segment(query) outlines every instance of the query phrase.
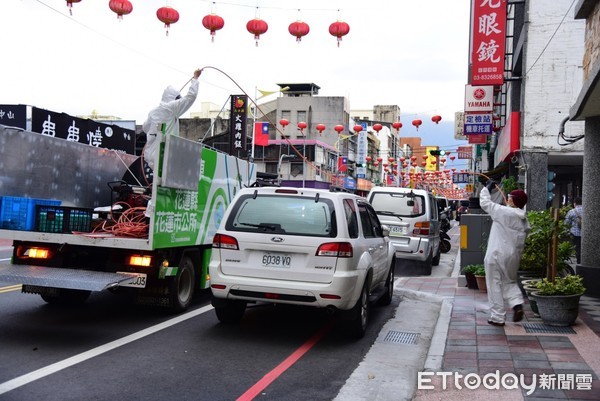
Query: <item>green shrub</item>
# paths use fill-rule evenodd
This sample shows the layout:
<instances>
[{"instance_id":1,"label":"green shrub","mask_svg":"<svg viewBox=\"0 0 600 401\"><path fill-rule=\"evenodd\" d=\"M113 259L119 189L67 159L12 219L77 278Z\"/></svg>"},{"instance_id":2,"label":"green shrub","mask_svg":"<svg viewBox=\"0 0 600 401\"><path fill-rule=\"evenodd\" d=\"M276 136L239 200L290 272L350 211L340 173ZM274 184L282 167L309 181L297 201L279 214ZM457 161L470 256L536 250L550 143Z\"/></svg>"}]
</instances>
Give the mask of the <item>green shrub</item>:
<instances>
[{"instance_id":1,"label":"green shrub","mask_svg":"<svg viewBox=\"0 0 600 401\"><path fill-rule=\"evenodd\" d=\"M557 277L554 283L545 278L536 284L539 295L547 296L558 295L575 295L585 293L585 287L583 286L582 277L578 275L568 275L564 277Z\"/></svg>"},{"instance_id":2,"label":"green shrub","mask_svg":"<svg viewBox=\"0 0 600 401\"><path fill-rule=\"evenodd\" d=\"M468 273L475 274L475 272L479 269L483 267L483 264L471 264L463 267L463 273Z\"/></svg>"},{"instance_id":3,"label":"green shrub","mask_svg":"<svg viewBox=\"0 0 600 401\"><path fill-rule=\"evenodd\" d=\"M548 245L552 240L552 236L554 228L554 222L549 209L541 211L531 211L527 212L527 216L531 229L527 237L519 269L531 272L540 272L545 274L548 266L548 257L547 253ZM569 208L560 208L559 214L558 229L558 243L557 266L558 272L567 267L570 259L574 252L574 247L570 240L569 228L565 221L565 215Z\"/></svg>"}]
</instances>

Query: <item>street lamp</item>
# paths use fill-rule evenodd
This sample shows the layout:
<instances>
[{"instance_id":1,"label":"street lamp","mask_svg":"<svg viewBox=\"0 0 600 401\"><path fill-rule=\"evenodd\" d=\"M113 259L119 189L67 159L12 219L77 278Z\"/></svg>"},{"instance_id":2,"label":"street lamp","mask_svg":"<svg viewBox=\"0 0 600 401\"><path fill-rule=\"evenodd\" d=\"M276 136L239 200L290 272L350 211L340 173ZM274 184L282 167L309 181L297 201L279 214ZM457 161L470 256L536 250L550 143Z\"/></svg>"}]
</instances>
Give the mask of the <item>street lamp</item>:
<instances>
[{"instance_id":1,"label":"street lamp","mask_svg":"<svg viewBox=\"0 0 600 401\"><path fill-rule=\"evenodd\" d=\"M286 154L282 154L279 159L277 168L278 176L278 185L280 185L281 181L281 162L282 164L283 159L291 159L295 158L295 155Z\"/></svg>"}]
</instances>

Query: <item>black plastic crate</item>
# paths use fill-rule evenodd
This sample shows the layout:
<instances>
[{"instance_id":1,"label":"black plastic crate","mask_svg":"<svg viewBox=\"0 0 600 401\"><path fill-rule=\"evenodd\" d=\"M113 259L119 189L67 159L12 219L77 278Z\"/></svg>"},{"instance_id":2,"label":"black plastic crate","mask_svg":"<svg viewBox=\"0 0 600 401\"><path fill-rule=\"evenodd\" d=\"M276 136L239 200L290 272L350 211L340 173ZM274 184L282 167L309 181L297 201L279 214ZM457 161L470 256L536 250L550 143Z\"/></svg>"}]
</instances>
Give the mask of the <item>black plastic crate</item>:
<instances>
[{"instance_id":1,"label":"black plastic crate","mask_svg":"<svg viewBox=\"0 0 600 401\"><path fill-rule=\"evenodd\" d=\"M36 205L36 217L35 230L41 232L61 233L82 232L90 232L93 213L93 209L59 206Z\"/></svg>"}]
</instances>

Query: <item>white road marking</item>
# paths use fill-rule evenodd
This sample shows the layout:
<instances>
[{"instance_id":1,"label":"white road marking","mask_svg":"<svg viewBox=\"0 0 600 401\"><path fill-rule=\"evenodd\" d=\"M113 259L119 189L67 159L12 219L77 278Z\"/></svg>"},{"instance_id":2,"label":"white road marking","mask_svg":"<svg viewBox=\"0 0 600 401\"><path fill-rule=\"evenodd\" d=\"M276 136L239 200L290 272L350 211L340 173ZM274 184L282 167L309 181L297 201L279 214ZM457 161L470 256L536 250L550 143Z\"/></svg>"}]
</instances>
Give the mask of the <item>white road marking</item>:
<instances>
[{"instance_id":1,"label":"white road marking","mask_svg":"<svg viewBox=\"0 0 600 401\"><path fill-rule=\"evenodd\" d=\"M162 330L209 311L214 308L210 305L206 306L179 316L164 322L103 345L58 362L47 366L0 384L0 395L44 377L92 358Z\"/></svg>"}]
</instances>

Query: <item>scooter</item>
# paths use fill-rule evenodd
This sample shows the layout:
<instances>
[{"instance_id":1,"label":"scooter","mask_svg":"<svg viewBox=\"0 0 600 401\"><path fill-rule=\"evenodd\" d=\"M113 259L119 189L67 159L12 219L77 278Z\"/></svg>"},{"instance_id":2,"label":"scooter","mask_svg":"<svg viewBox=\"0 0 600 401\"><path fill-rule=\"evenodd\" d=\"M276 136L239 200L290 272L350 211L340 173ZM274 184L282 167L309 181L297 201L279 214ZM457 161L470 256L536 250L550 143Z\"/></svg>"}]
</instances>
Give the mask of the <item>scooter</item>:
<instances>
[{"instance_id":1,"label":"scooter","mask_svg":"<svg viewBox=\"0 0 600 401\"><path fill-rule=\"evenodd\" d=\"M450 239L451 239L447 233L451 228L451 224L446 211L445 211L440 214L440 252L445 253L449 252L451 249L451 244Z\"/></svg>"}]
</instances>

